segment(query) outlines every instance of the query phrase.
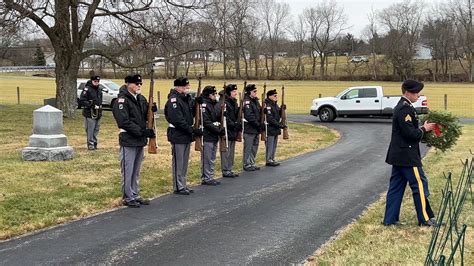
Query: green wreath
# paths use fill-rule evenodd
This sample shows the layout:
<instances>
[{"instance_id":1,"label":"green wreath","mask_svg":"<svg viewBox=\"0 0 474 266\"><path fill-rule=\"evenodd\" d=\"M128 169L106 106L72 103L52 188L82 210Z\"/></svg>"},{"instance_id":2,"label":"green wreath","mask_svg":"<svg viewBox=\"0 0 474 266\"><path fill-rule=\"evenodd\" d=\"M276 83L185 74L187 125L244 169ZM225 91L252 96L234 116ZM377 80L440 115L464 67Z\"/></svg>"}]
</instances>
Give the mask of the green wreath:
<instances>
[{"instance_id":1,"label":"green wreath","mask_svg":"<svg viewBox=\"0 0 474 266\"><path fill-rule=\"evenodd\" d=\"M433 123L437 123L439 126L438 128L425 134L422 141L428 145L434 147L444 152L453 147L458 139L462 133L462 126L459 121L458 117L448 112L444 111L431 111L426 115L421 116L421 121L422 125L426 121Z\"/></svg>"}]
</instances>

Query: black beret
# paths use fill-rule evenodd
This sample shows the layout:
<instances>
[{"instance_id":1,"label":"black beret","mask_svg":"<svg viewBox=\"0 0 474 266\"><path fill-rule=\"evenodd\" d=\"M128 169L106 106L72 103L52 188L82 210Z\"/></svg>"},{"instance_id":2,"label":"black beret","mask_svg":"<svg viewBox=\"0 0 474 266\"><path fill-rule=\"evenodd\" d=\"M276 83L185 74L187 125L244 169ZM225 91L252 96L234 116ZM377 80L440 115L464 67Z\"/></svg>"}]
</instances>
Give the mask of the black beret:
<instances>
[{"instance_id":1,"label":"black beret","mask_svg":"<svg viewBox=\"0 0 474 266\"><path fill-rule=\"evenodd\" d=\"M209 96L211 94L216 92L216 90L215 86L208 85L210 86L206 86L203 90L202 92L203 96Z\"/></svg>"},{"instance_id":2,"label":"black beret","mask_svg":"<svg viewBox=\"0 0 474 266\"><path fill-rule=\"evenodd\" d=\"M127 83L142 83L142 79L141 75L137 74L134 75L129 77L129 82Z\"/></svg>"},{"instance_id":3,"label":"black beret","mask_svg":"<svg viewBox=\"0 0 474 266\"><path fill-rule=\"evenodd\" d=\"M278 94L277 93L276 89L272 89L274 90L269 90L266 94L267 97L274 95Z\"/></svg>"},{"instance_id":4,"label":"black beret","mask_svg":"<svg viewBox=\"0 0 474 266\"><path fill-rule=\"evenodd\" d=\"M254 90L257 89L255 85L256 84L249 84L245 87L245 91L248 93L249 93Z\"/></svg>"},{"instance_id":5,"label":"black beret","mask_svg":"<svg viewBox=\"0 0 474 266\"><path fill-rule=\"evenodd\" d=\"M96 75L97 76L93 76L92 75L91 80L96 80L100 81L100 76Z\"/></svg>"},{"instance_id":6,"label":"black beret","mask_svg":"<svg viewBox=\"0 0 474 266\"><path fill-rule=\"evenodd\" d=\"M402 88L407 91L410 92L414 93L418 93L423 89L424 85L424 84L418 81L414 80L405 80L402 85Z\"/></svg>"},{"instance_id":7,"label":"black beret","mask_svg":"<svg viewBox=\"0 0 474 266\"><path fill-rule=\"evenodd\" d=\"M235 84L228 84L225 88L225 93L230 96L230 95L233 90L237 90L237 85Z\"/></svg>"},{"instance_id":8,"label":"black beret","mask_svg":"<svg viewBox=\"0 0 474 266\"><path fill-rule=\"evenodd\" d=\"M189 82L188 78L184 77L180 77L175 80L174 81L174 86L179 86L177 87L186 86L190 83Z\"/></svg>"},{"instance_id":9,"label":"black beret","mask_svg":"<svg viewBox=\"0 0 474 266\"><path fill-rule=\"evenodd\" d=\"M124 79L125 84L126 83L130 83L131 75L127 75Z\"/></svg>"}]
</instances>

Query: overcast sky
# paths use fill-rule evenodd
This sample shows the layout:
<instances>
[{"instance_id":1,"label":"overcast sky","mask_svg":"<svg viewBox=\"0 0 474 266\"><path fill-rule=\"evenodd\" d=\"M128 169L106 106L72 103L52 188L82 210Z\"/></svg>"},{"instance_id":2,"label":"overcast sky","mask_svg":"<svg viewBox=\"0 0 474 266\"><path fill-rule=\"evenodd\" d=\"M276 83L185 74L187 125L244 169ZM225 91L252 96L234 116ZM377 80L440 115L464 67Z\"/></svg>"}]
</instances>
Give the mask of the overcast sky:
<instances>
[{"instance_id":1,"label":"overcast sky","mask_svg":"<svg viewBox=\"0 0 474 266\"><path fill-rule=\"evenodd\" d=\"M360 38L363 34L364 28L368 25L368 21L367 14L371 12L372 7L375 11L378 11L388 7L392 4L402 2L402 0L336 0L338 6L343 8L345 13L347 17L347 24L352 27L348 30L356 36ZM291 13L295 21L297 16L302 13L303 9L307 7L314 7L321 1L315 0L278 0L276 1L289 3L291 9ZM449 0L436 0L434 1L426 0L423 2L428 3L426 4L435 2L438 3L442 2L446 2Z\"/></svg>"}]
</instances>

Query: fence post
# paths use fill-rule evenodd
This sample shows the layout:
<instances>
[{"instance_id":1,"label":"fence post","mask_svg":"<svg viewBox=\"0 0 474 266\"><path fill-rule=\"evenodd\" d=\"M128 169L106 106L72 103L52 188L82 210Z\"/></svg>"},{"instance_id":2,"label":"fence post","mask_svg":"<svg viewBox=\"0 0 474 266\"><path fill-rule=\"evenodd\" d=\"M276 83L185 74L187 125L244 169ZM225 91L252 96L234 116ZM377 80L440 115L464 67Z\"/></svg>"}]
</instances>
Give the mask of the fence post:
<instances>
[{"instance_id":1,"label":"fence post","mask_svg":"<svg viewBox=\"0 0 474 266\"><path fill-rule=\"evenodd\" d=\"M319 98L322 98L322 94L320 92L319 94Z\"/></svg>"},{"instance_id":2,"label":"fence post","mask_svg":"<svg viewBox=\"0 0 474 266\"><path fill-rule=\"evenodd\" d=\"M20 88L21 87L17 86L17 103L19 106L20 102Z\"/></svg>"},{"instance_id":3,"label":"fence post","mask_svg":"<svg viewBox=\"0 0 474 266\"><path fill-rule=\"evenodd\" d=\"M447 94L444 94L444 108L445 112L447 109L448 99L447 98Z\"/></svg>"}]
</instances>

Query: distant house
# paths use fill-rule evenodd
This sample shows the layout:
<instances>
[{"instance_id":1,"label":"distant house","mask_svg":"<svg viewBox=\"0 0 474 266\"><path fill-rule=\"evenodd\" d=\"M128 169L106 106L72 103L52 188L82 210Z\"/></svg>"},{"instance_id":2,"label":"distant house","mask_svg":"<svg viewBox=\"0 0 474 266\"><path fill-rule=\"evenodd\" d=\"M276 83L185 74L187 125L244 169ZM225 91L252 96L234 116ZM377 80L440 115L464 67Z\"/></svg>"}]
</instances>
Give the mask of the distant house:
<instances>
[{"instance_id":1,"label":"distant house","mask_svg":"<svg viewBox=\"0 0 474 266\"><path fill-rule=\"evenodd\" d=\"M427 47L421 44L418 44L416 50L417 48L417 52L413 58L413 59L418 60L429 60L433 59L433 58L431 54L431 50Z\"/></svg>"}]
</instances>

